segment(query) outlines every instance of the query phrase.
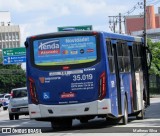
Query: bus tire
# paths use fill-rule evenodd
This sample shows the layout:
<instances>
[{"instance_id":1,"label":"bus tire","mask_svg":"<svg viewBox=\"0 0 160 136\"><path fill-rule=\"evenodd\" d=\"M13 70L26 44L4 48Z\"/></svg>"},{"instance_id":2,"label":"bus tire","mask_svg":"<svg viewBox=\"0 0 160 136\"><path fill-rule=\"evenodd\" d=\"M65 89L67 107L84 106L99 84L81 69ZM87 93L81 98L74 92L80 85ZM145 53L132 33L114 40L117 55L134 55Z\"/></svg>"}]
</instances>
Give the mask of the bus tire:
<instances>
[{"instance_id":1,"label":"bus tire","mask_svg":"<svg viewBox=\"0 0 160 136\"><path fill-rule=\"evenodd\" d=\"M124 103L124 116L122 118L122 125L126 125L128 122L128 105L126 97L125 96Z\"/></svg>"}]
</instances>

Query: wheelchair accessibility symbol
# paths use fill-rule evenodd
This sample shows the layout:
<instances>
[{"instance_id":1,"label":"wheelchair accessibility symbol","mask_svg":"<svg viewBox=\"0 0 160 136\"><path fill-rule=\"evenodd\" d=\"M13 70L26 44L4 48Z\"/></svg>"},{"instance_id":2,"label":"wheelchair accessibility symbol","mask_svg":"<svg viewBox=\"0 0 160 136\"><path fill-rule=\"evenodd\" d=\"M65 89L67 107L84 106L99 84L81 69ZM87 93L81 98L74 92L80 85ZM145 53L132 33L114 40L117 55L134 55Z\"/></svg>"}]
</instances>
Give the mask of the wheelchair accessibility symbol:
<instances>
[{"instance_id":1,"label":"wheelchair accessibility symbol","mask_svg":"<svg viewBox=\"0 0 160 136\"><path fill-rule=\"evenodd\" d=\"M48 92L44 92L43 95L43 99L48 100L46 99L50 99L50 93Z\"/></svg>"}]
</instances>

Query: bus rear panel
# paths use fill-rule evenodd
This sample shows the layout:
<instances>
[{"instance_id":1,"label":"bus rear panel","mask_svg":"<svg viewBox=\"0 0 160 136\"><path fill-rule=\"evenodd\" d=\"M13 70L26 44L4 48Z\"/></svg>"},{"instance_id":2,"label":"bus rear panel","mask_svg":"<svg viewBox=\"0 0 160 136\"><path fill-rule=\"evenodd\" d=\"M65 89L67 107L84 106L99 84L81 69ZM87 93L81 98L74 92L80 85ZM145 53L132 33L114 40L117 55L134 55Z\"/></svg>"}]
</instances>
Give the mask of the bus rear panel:
<instances>
[{"instance_id":1,"label":"bus rear panel","mask_svg":"<svg viewBox=\"0 0 160 136\"><path fill-rule=\"evenodd\" d=\"M146 72L147 72L146 59L146 48L143 43L143 39L138 37L133 37L124 35L114 34L104 32L86 31L76 31L68 32L59 32L28 37L25 43L27 59L26 63L27 65L27 86L29 93L29 110L30 118L45 121L50 121L58 126L63 125L65 121L70 126L72 119L79 119L82 123L97 116L99 117L112 118L121 118L122 124L127 124L128 119L128 115L134 115L138 118L143 119L144 115L145 101L144 96L149 97L147 93L147 86L146 82L148 78Z\"/></svg>"},{"instance_id":2,"label":"bus rear panel","mask_svg":"<svg viewBox=\"0 0 160 136\"><path fill-rule=\"evenodd\" d=\"M108 92L107 91L107 74L106 65L106 61L104 56L104 50L101 46L100 41L100 33L92 33L85 34L70 34L66 35L62 34L58 35L49 35L33 37L28 38L28 43L30 43L27 49L27 79L30 97L29 101L30 117L33 118L63 117L68 117L90 115L99 115L109 113L111 113L111 105Z\"/></svg>"}]
</instances>

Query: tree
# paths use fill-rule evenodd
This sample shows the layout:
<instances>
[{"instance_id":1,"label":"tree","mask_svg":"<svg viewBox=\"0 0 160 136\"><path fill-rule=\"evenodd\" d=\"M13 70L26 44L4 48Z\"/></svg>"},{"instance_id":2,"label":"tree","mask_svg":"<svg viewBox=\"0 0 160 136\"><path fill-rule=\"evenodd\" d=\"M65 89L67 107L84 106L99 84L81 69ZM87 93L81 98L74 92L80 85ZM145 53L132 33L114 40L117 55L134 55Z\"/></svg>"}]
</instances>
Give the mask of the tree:
<instances>
[{"instance_id":1,"label":"tree","mask_svg":"<svg viewBox=\"0 0 160 136\"><path fill-rule=\"evenodd\" d=\"M1 64L0 62L0 93L10 93L11 89L19 87L23 87L26 86L26 76L25 72L21 67L20 65L3 65L2 62L2 57L0 60Z\"/></svg>"},{"instance_id":2,"label":"tree","mask_svg":"<svg viewBox=\"0 0 160 136\"><path fill-rule=\"evenodd\" d=\"M150 74L159 75L160 77L160 42L155 42L153 43L149 38L148 40L148 45L151 51L152 55L152 59L151 68L149 72Z\"/></svg>"}]
</instances>

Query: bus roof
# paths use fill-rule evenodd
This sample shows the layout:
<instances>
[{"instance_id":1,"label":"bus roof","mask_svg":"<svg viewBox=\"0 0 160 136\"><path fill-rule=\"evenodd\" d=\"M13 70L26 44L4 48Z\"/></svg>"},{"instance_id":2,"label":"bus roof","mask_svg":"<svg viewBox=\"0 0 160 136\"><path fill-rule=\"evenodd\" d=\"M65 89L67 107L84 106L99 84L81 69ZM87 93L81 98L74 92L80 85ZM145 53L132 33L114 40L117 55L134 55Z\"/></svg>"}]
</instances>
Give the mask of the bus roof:
<instances>
[{"instance_id":1,"label":"bus roof","mask_svg":"<svg viewBox=\"0 0 160 136\"><path fill-rule=\"evenodd\" d=\"M58 35L62 35L69 34L67 35L80 34L87 34L96 33L100 33L105 36L105 38L117 39L129 41L143 42L143 38L141 37L132 36L124 34L113 33L109 32L99 31L61 31L59 32L55 32L51 33L41 34L33 36L27 37L30 38L42 37L47 36Z\"/></svg>"}]
</instances>

